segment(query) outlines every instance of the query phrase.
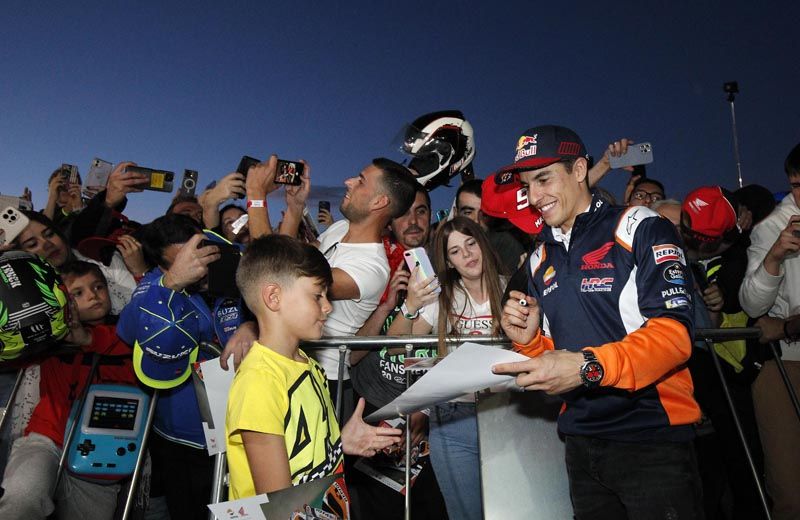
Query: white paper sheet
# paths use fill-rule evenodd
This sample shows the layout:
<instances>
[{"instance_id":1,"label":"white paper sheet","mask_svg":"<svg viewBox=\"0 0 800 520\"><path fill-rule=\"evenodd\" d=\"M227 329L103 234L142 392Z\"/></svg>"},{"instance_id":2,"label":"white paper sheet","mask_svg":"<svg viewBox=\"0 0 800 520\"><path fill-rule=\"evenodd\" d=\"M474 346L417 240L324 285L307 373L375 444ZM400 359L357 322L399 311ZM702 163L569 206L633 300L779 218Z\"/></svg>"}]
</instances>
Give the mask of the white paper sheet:
<instances>
[{"instance_id":1,"label":"white paper sheet","mask_svg":"<svg viewBox=\"0 0 800 520\"><path fill-rule=\"evenodd\" d=\"M498 385L514 385L514 376L493 374L491 370L492 366L501 363L523 361L529 358L521 354L486 345L481 345L467 342L448 355L396 399L367 417L364 421L373 422L406 414L424 409L436 404L446 402L462 395Z\"/></svg>"},{"instance_id":2,"label":"white paper sheet","mask_svg":"<svg viewBox=\"0 0 800 520\"><path fill-rule=\"evenodd\" d=\"M208 505L209 510L213 513L218 520L266 520L266 517L262 510L261 505L269 502L266 494L263 494L232 501L222 502Z\"/></svg>"},{"instance_id":3,"label":"white paper sheet","mask_svg":"<svg viewBox=\"0 0 800 520\"><path fill-rule=\"evenodd\" d=\"M215 428L210 429L206 423L204 430L210 455L226 451L226 441L224 437L226 412L229 391L235 374L233 367L226 371L220 367L218 357L200 364L203 376L203 380L208 398L211 413ZM210 438L212 434L214 438Z\"/></svg>"}]
</instances>

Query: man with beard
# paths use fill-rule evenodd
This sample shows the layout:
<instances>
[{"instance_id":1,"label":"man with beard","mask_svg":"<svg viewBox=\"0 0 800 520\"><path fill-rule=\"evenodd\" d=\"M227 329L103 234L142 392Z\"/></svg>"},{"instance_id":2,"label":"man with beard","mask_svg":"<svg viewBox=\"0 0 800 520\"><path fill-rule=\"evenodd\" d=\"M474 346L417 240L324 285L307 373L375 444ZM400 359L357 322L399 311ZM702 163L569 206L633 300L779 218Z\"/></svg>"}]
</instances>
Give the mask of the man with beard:
<instances>
[{"instance_id":1,"label":"man with beard","mask_svg":"<svg viewBox=\"0 0 800 520\"><path fill-rule=\"evenodd\" d=\"M357 335L370 336L383 335L400 309L409 278L409 273L404 264L403 252L408 249L427 246L430 233L430 196L422 185L417 184L414 202L405 214L392 220L390 224L392 236L384 238L384 245L392 274L390 281L378 306L359 331ZM404 368L405 348L385 348L378 350L356 350L351 355L351 376L356 399L363 396L367 401L365 413L370 413L387 404L403 392L406 387ZM402 519L404 514L404 496L358 470L357 466L352 470L348 470L348 481L353 501L353 514L355 519L366 518ZM446 509L430 464L423 462L423 466L414 484L411 507L414 518L446 518ZM412 445L418 445L427 436L428 418L422 411L411 415ZM425 345L412 351L412 357L430 357L436 355L436 351Z\"/></svg>"},{"instance_id":2,"label":"man with beard","mask_svg":"<svg viewBox=\"0 0 800 520\"><path fill-rule=\"evenodd\" d=\"M324 336L354 336L376 308L389 278L389 266L381 238L382 233L391 220L405 214L414 199L416 182L407 168L389 159L376 158L356 176L345 181L347 191L340 205L340 212L346 218L331 225L319 238L318 249L322 251L332 268L334 281L327 294L332 302L333 309L325 323ZM338 384L338 352L331 350L318 350L313 354L326 371L330 390L334 401ZM345 369L343 385L349 390L349 372Z\"/></svg>"}]
</instances>

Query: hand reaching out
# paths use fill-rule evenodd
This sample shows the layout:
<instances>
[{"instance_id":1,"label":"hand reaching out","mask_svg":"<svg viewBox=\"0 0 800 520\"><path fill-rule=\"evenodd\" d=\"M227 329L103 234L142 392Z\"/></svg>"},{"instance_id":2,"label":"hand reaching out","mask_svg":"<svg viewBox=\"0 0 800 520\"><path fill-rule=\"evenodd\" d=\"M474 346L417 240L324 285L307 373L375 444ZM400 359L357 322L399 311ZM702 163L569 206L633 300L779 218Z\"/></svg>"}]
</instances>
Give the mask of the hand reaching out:
<instances>
[{"instance_id":1,"label":"hand reaching out","mask_svg":"<svg viewBox=\"0 0 800 520\"><path fill-rule=\"evenodd\" d=\"M353 414L341 431L342 446L345 454L370 457L375 455L378 451L401 442L402 430L392 428L371 426L363 421L363 414L365 406L365 400L360 398Z\"/></svg>"},{"instance_id":2,"label":"hand reaching out","mask_svg":"<svg viewBox=\"0 0 800 520\"><path fill-rule=\"evenodd\" d=\"M128 270L134 276L140 276L146 273L148 267L144 257L141 243L131 235L123 235L118 238L119 242L116 248L119 251Z\"/></svg>"}]
</instances>

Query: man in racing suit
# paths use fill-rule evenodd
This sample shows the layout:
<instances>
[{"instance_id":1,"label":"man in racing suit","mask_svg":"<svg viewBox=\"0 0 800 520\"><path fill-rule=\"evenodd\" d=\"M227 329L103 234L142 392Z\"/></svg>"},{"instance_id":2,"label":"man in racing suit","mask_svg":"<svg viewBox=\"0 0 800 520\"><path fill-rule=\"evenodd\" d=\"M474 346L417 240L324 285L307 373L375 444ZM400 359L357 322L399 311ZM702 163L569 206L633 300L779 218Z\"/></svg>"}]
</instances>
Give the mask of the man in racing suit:
<instances>
[{"instance_id":1,"label":"man in racing suit","mask_svg":"<svg viewBox=\"0 0 800 520\"><path fill-rule=\"evenodd\" d=\"M545 126L529 129L518 141L515 163L496 174L500 189L527 189L527 201L540 213L546 225L529 260L528 294L513 290L505 305L501 324L517 350L533 359L494 366L495 373L516 374L519 386L562 396L565 403L557 424L566 441L566 461L575 518L702 518L701 493L691 441L700 410L692 396L692 381L685 364L691 352L693 328L692 281L674 226L647 207L615 208L588 190L586 149L578 136L568 128Z\"/></svg>"}]
</instances>

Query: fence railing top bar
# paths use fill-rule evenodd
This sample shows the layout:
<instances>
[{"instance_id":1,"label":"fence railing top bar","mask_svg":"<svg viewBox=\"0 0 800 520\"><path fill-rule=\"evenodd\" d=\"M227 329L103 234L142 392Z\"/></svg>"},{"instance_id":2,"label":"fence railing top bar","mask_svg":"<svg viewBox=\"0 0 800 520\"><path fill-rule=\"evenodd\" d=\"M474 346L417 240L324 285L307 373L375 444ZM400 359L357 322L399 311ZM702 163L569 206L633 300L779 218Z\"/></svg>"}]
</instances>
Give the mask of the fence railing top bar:
<instances>
[{"instance_id":1,"label":"fence railing top bar","mask_svg":"<svg viewBox=\"0 0 800 520\"><path fill-rule=\"evenodd\" d=\"M425 345L435 347L439 341L436 335L423 335L421 336L359 336L337 337L324 337L318 340L301 342L301 347L310 349L325 348L337 348L341 345L345 345L349 348L355 350L372 350L387 347L402 347L408 344L416 346ZM760 329L754 328L726 328L722 329L695 329L695 341L726 341L742 339L754 339L760 336ZM468 336L459 338L450 337L446 339L447 343L456 344L467 342L472 342L480 344L489 344L510 345L510 340L504 337L480 336Z\"/></svg>"}]
</instances>

